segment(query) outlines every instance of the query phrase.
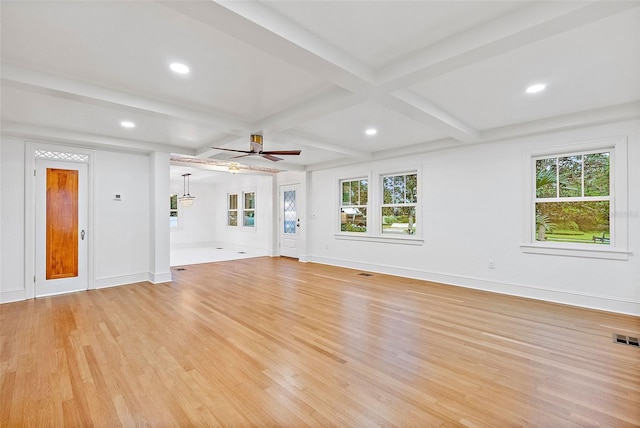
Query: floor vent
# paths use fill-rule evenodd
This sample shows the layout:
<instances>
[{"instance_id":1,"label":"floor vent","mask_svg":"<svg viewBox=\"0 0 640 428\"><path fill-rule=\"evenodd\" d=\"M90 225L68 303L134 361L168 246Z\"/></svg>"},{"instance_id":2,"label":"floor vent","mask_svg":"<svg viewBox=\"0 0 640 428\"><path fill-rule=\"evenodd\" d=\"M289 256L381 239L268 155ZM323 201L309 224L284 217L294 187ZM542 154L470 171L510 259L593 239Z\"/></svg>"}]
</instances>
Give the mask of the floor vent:
<instances>
[{"instance_id":1,"label":"floor vent","mask_svg":"<svg viewBox=\"0 0 640 428\"><path fill-rule=\"evenodd\" d=\"M623 335L613 333L613 342L616 343L632 346L636 347L640 347L639 339L638 337L634 337Z\"/></svg>"},{"instance_id":2,"label":"floor vent","mask_svg":"<svg viewBox=\"0 0 640 428\"><path fill-rule=\"evenodd\" d=\"M374 275L370 273L369 273L360 273L358 274L359 276L370 277Z\"/></svg>"},{"instance_id":3,"label":"floor vent","mask_svg":"<svg viewBox=\"0 0 640 428\"><path fill-rule=\"evenodd\" d=\"M177 268L174 270L179 271L184 271L187 269L185 268Z\"/></svg>"}]
</instances>

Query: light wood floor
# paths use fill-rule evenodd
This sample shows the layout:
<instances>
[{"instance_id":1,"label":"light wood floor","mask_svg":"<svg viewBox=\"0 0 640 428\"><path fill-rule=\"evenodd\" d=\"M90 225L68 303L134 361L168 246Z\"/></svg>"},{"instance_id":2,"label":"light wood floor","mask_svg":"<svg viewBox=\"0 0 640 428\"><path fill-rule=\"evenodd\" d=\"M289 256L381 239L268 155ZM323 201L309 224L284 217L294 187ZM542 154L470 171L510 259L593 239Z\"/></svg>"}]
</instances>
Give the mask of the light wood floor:
<instances>
[{"instance_id":1,"label":"light wood floor","mask_svg":"<svg viewBox=\"0 0 640 428\"><path fill-rule=\"evenodd\" d=\"M603 426L618 427L640 426L640 349L612 343L612 332L639 335L640 318L557 305L377 274L366 278L356 271L272 257L189 266L186 271L174 271L174 283L158 285L145 283L0 305L1 386L0 426L249 426L424 427L447 426L504 427L518 426L567 427Z\"/></svg>"}]
</instances>

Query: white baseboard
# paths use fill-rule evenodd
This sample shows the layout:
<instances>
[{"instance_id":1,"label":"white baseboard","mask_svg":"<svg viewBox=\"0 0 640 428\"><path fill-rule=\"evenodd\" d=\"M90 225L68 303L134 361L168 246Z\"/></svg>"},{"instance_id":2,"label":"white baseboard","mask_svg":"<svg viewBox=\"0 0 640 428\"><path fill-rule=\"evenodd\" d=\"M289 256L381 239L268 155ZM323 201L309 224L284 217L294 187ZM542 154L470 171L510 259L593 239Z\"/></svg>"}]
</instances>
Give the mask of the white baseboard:
<instances>
[{"instance_id":1,"label":"white baseboard","mask_svg":"<svg viewBox=\"0 0 640 428\"><path fill-rule=\"evenodd\" d=\"M149 272L148 275L148 281L154 284L164 283L173 281L172 280L172 276L171 272L161 273L153 273Z\"/></svg>"},{"instance_id":2,"label":"white baseboard","mask_svg":"<svg viewBox=\"0 0 640 428\"><path fill-rule=\"evenodd\" d=\"M140 282L150 281L150 273L146 272L142 273L139 273L124 275L95 278L94 285L95 289L98 289L124 285Z\"/></svg>"},{"instance_id":3,"label":"white baseboard","mask_svg":"<svg viewBox=\"0 0 640 428\"><path fill-rule=\"evenodd\" d=\"M19 301L26 300L26 291L24 290L16 290L18 291L0 292L0 304L7 303L15 302Z\"/></svg>"},{"instance_id":4,"label":"white baseboard","mask_svg":"<svg viewBox=\"0 0 640 428\"><path fill-rule=\"evenodd\" d=\"M640 316L640 301L629 299L624 299L608 296L549 288L539 286L491 280L482 278L467 276L425 271L388 265L382 265L350 260L337 259L326 257L310 256L307 261L317 263L404 277L492 292L581 307L625 314Z\"/></svg>"},{"instance_id":5,"label":"white baseboard","mask_svg":"<svg viewBox=\"0 0 640 428\"><path fill-rule=\"evenodd\" d=\"M312 261L310 257L307 255L300 255L298 261L303 263L307 263Z\"/></svg>"}]
</instances>

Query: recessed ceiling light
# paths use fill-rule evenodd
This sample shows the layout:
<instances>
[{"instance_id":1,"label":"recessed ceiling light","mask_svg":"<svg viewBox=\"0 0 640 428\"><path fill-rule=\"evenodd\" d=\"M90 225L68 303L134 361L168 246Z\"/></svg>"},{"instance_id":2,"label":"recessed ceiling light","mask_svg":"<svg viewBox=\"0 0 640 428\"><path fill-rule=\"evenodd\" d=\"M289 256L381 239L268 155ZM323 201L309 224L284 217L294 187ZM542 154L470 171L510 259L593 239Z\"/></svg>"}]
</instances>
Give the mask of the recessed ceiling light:
<instances>
[{"instance_id":1,"label":"recessed ceiling light","mask_svg":"<svg viewBox=\"0 0 640 428\"><path fill-rule=\"evenodd\" d=\"M130 121L123 121L119 123L121 124L120 125L125 128L134 128L136 124Z\"/></svg>"},{"instance_id":2,"label":"recessed ceiling light","mask_svg":"<svg viewBox=\"0 0 640 428\"><path fill-rule=\"evenodd\" d=\"M539 84L535 84L530 86L526 89L526 92L530 94L537 93L542 91L546 88L546 84L540 83Z\"/></svg>"},{"instance_id":3,"label":"recessed ceiling light","mask_svg":"<svg viewBox=\"0 0 640 428\"><path fill-rule=\"evenodd\" d=\"M175 72L179 74L188 74L190 70L188 66L184 64L180 63L171 63L170 65L170 69Z\"/></svg>"},{"instance_id":4,"label":"recessed ceiling light","mask_svg":"<svg viewBox=\"0 0 640 428\"><path fill-rule=\"evenodd\" d=\"M366 135L372 136L377 134L377 130L373 128L369 128L371 129L367 129L365 132Z\"/></svg>"}]
</instances>

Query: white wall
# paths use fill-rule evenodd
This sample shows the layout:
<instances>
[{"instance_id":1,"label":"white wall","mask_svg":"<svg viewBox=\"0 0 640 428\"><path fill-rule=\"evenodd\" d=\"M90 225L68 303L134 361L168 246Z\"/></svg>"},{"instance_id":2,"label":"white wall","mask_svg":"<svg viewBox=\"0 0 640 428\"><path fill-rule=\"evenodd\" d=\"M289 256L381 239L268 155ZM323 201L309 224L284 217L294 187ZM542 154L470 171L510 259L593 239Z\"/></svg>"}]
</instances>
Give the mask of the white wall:
<instances>
[{"instance_id":1,"label":"white wall","mask_svg":"<svg viewBox=\"0 0 640 428\"><path fill-rule=\"evenodd\" d=\"M640 161L639 122L635 121L587 128L559 133L439 151L413 156L313 172L309 183L312 226L308 236L309 257L311 261L432 280L469 287L627 313L640 314L640 265L638 257L640 250ZM620 135L628 136L629 160L629 213L616 213L629 221L629 249L632 254L627 261L526 254L521 251L523 223L522 154L539 146L559 145ZM337 239L338 180L377 171L404 170L415 166L421 167L422 226L424 233L424 244L419 246ZM488 261L495 260L495 269L489 269Z\"/></svg>"},{"instance_id":2,"label":"white wall","mask_svg":"<svg viewBox=\"0 0 640 428\"><path fill-rule=\"evenodd\" d=\"M170 232L170 238L171 246L181 246L211 243L216 241L216 223L222 221L217 217L218 213L218 206L225 203L224 199L219 200L216 189L216 184L199 182L191 180L189 193L196 198L194 203L191 207L183 208L179 205L179 228L173 228ZM183 195L183 179L179 180L171 181L170 185L172 194ZM167 222L168 218L168 200L167 202Z\"/></svg>"},{"instance_id":3,"label":"white wall","mask_svg":"<svg viewBox=\"0 0 640 428\"><path fill-rule=\"evenodd\" d=\"M277 254L277 197L279 185L300 183L303 212L302 237L306 239L300 259L388 273L552 301L640 315L640 157L639 120L518 139L457 148L304 173L284 173L277 177L237 175L213 186L191 182L191 193L197 197L195 204L185 215L188 230L171 232L171 243L218 242L266 250L273 255ZM528 254L521 252L523 221L522 154L539 146L559 145L620 135L628 136L628 213L615 213L629 222L629 259L622 261ZM151 252L149 191L151 175L148 155L110 152L95 150L93 176L95 263L94 280L96 286L108 286L140 280L148 274ZM418 246L337 239L338 221L339 179L369 174L373 171L401 171L414 166L421 167L422 226L424 230L424 244ZM0 302L24 299L25 203L25 173L24 142L4 137L0 145L0 234ZM226 227L226 194L255 190L257 200L256 229ZM113 193L122 193L123 202L113 201ZM490 259L495 261L495 269L487 268ZM172 192L180 193L180 186Z\"/></svg>"},{"instance_id":4,"label":"white wall","mask_svg":"<svg viewBox=\"0 0 640 428\"><path fill-rule=\"evenodd\" d=\"M90 194L93 205L91 211L93 228L89 232L93 250L93 269L90 280L95 287L104 287L148 280L150 276L149 267L150 253L153 249L150 238L150 205L149 200L150 178L149 156L145 154L133 154L94 150ZM1 175L0 186L1 193L0 206L1 253L0 266L0 302L26 299L27 295L25 288L25 215L25 141L3 137L0 146ZM122 193L123 201L113 201L114 193ZM168 186L164 193L169 193ZM170 270L167 262L166 271Z\"/></svg>"},{"instance_id":5,"label":"white wall","mask_svg":"<svg viewBox=\"0 0 640 428\"><path fill-rule=\"evenodd\" d=\"M215 215L216 219L215 240L221 243L242 247L254 248L267 251L268 254L273 255L274 209L273 195L275 178L271 176L236 174L231 176L227 181L217 184L215 195ZM227 213L227 194L232 193L237 193L241 199L242 192L252 192L256 192L256 214L255 227L231 227L226 225Z\"/></svg>"},{"instance_id":6,"label":"white wall","mask_svg":"<svg viewBox=\"0 0 640 428\"><path fill-rule=\"evenodd\" d=\"M150 251L149 220L150 213L149 186L149 155L126 154L111 152L96 151L94 157L94 215L95 283L97 288L148 280ZM122 195L122 201L115 201L114 196L117 192Z\"/></svg>"},{"instance_id":7,"label":"white wall","mask_svg":"<svg viewBox=\"0 0 640 428\"><path fill-rule=\"evenodd\" d=\"M0 302L24 299L24 216L24 182L25 176L24 143L13 139L3 138L0 144L0 162L2 162L0 184L0 252L2 256L0 260Z\"/></svg>"}]
</instances>

